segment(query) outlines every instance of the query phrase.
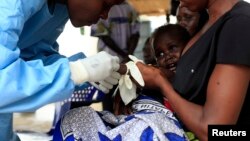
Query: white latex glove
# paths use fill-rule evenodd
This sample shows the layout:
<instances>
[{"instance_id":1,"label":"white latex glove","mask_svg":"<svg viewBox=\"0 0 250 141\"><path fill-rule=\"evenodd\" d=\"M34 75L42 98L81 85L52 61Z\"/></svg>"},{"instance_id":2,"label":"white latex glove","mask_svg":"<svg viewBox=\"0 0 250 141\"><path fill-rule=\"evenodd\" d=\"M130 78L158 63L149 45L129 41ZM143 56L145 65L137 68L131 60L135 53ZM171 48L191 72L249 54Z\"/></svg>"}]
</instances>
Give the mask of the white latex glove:
<instances>
[{"instance_id":1,"label":"white latex glove","mask_svg":"<svg viewBox=\"0 0 250 141\"><path fill-rule=\"evenodd\" d=\"M138 95L137 96L136 90L137 86L134 83L130 78L131 75L135 81L142 87L144 87L145 84L142 76L137 66L136 67L136 62L140 61L141 63L141 60L137 59L135 56L129 55L129 57L132 61L126 62L127 70L126 74L122 75L119 81L119 84L114 93L114 96L119 88L121 98L125 105L129 104L132 100L136 99ZM129 74L130 72L130 76Z\"/></svg>"},{"instance_id":2,"label":"white latex glove","mask_svg":"<svg viewBox=\"0 0 250 141\"><path fill-rule=\"evenodd\" d=\"M119 58L115 56L111 56L111 55L103 51L98 53L97 54L90 57L84 59L80 59L74 62L70 62L71 76L71 78L77 86L87 81L92 82L96 82L101 81L110 76L111 76L112 72L118 70L120 66L119 63Z\"/></svg>"},{"instance_id":3,"label":"white latex glove","mask_svg":"<svg viewBox=\"0 0 250 141\"><path fill-rule=\"evenodd\" d=\"M114 85L118 84L119 80L121 77L121 75L117 72L113 71L115 72L112 72L111 76L108 77L102 81L99 82L99 89L105 93L109 93L109 92L113 87Z\"/></svg>"}]
</instances>

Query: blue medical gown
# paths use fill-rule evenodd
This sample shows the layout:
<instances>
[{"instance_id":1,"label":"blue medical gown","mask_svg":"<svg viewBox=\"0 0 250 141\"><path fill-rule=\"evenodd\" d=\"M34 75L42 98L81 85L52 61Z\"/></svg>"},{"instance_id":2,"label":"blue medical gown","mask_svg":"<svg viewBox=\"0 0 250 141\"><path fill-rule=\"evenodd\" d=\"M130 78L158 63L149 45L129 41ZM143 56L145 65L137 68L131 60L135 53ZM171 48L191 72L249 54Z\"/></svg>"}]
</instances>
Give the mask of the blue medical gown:
<instances>
[{"instance_id":1,"label":"blue medical gown","mask_svg":"<svg viewBox=\"0 0 250 141\"><path fill-rule=\"evenodd\" d=\"M19 112L32 111L46 104L65 99L70 97L75 87L73 82L70 78L69 60L58 53L58 45L56 40L63 30L65 24L68 20L67 7L60 4L56 4L53 13L50 12L47 4L47 0L1 0L0 5L0 93L0 141L15 141L19 139L12 132L12 112Z\"/></svg>"}]
</instances>

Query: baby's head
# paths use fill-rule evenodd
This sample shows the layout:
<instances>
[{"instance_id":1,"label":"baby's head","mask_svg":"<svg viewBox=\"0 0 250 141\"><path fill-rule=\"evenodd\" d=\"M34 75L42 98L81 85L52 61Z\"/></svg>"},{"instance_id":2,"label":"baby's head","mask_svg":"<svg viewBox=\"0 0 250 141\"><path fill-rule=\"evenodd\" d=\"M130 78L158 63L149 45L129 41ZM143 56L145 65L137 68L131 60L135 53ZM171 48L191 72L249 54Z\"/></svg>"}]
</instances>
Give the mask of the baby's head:
<instances>
[{"instance_id":1,"label":"baby's head","mask_svg":"<svg viewBox=\"0 0 250 141\"><path fill-rule=\"evenodd\" d=\"M190 39L190 36L187 30L181 26L176 24L167 24L169 25L164 25L156 29L154 33L153 34L153 47L157 61L158 66L161 67L175 71L175 69L177 62L178 61L185 46Z\"/></svg>"}]
</instances>

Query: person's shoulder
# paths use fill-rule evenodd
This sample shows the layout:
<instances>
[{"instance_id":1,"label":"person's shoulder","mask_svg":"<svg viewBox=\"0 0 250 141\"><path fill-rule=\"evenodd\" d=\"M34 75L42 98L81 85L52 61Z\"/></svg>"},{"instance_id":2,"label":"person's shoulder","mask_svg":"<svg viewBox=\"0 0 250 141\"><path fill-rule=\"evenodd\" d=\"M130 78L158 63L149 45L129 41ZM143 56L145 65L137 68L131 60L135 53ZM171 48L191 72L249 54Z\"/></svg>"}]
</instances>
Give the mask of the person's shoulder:
<instances>
[{"instance_id":1,"label":"person's shoulder","mask_svg":"<svg viewBox=\"0 0 250 141\"><path fill-rule=\"evenodd\" d=\"M230 12L230 15L232 18L237 17L245 17L250 18L250 3L243 1L239 1L232 9Z\"/></svg>"},{"instance_id":2,"label":"person's shoulder","mask_svg":"<svg viewBox=\"0 0 250 141\"><path fill-rule=\"evenodd\" d=\"M40 7L45 4L47 4L47 0L33 0L27 3L26 0L1 0L1 6L6 5L8 5L10 7L14 7L18 8L16 7L28 8L32 7L32 8L36 7ZM5 2L6 1L8 2Z\"/></svg>"},{"instance_id":3,"label":"person's shoulder","mask_svg":"<svg viewBox=\"0 0 250 141\"><path fill-rule=\"evenodd\" d=\"M234 28L239 28L243 25L248 25L249 27L250 21L250 3L244 2L246 1L242 1L238 2L234 7L233 5L233 8L224 15L221 21L223 21L224 24L225 22L224 26L227 25L227 27Z\"/></svg>"}]
</instances>

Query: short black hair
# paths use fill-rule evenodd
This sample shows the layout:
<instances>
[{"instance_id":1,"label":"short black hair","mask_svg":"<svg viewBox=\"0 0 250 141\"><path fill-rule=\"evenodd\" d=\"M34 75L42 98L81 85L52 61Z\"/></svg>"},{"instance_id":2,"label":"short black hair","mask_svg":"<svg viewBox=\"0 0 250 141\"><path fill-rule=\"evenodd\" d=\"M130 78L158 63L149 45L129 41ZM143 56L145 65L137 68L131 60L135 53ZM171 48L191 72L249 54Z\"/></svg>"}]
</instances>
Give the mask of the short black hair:
<instances>
[{"instance_id":1,"label":"short black hair","mask_svg":"<svg viewBox=\"0 0 250 141\"><path fill-rule=\"evenodd\" d=\"M167 35L177 37L186 44L190 39L191 37L188 31L183 27L178 24L166 24L168 25L164 25L157 28L154 32L152 36L153 40L153 46L155 46L155 40L156 42L159 38L161 36L165 34L169 34Z\"/></svg>"}]
</instances>

